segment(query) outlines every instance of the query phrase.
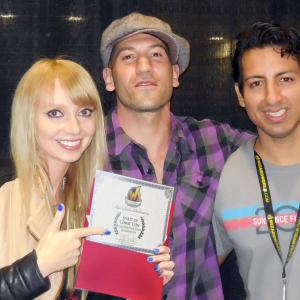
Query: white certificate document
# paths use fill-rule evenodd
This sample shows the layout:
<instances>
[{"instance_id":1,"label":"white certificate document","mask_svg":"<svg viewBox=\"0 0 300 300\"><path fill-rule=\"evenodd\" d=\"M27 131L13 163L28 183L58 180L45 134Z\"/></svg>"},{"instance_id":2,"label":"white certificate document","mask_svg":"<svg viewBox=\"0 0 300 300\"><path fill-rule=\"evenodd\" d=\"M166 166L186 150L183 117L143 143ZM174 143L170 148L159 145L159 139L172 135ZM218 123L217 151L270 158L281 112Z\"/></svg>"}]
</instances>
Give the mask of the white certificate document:
<instances>
[{"instance_id":1,"label":"white certificate document","mask_svg":"<svg viewBox=\"0 0 300 300\"><path fill-rule=\"evenodd\" d=\"M148 254L152 254L154 248L163 244L166 238L169 220L169 217L173 199L174 191L173 187L146 181L102 171L96 171L91 207L89 216L87 216L89 227L102 227L110 230L112 235L106 236L95 235L87 238L90 241L106 244Z\"/></svg>"}]
</instances>

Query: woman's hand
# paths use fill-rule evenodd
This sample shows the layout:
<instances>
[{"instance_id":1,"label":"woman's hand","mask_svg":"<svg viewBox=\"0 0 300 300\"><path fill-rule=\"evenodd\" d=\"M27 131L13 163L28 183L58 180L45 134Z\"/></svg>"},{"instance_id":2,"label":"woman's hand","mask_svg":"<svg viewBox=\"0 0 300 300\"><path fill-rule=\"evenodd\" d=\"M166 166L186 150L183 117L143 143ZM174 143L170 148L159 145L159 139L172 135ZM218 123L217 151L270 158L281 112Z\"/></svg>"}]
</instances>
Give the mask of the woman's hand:
<instances>
[{"instance_id":1,"label":"woman's hand","mask_svg":"<svg viewBox=\"0 0 300 300\"><path fill-rule=\"evenodd\" d=\"M174 271L173 270L175 266L175 265L174 261L171 261L170 252L170 248L166 246L160 246L153 250L154 255L147 258L148 262L152 263L156 263L154 267L155 271L157 271L160 275L160 277L163 277L163 283L164 285L169 282L174 275Z\"/></svg>"},{"instance_id":2,"label":"woman's hand","mask_svg":"<svg viewBox=\"0 0 300 300\"><path fill-rule=\"evenodd\" d=\"M82 228L67 230L59 230L64 217L64 205L59 203L58 208L53 220L42 239L39 242L36 248L37 263L41 273L45 277L51 274L51 273L63 270L76 264L79 258L82 238L92 235L101 234L110 234L110 231L99 228Z\"/></svg>"}]
</instances>

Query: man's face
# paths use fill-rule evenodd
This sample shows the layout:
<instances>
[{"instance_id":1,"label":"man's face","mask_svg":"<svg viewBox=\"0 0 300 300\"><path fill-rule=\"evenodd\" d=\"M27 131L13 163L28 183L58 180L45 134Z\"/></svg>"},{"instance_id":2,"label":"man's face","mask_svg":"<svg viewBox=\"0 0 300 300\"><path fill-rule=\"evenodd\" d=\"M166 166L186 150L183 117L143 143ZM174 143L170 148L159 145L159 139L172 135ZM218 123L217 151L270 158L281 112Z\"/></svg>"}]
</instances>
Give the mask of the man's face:
<instances>
[{"instance_id":1,"label":"man's face","mask_svg":"<svg viewBox=\"0 0 300 300\"><path fill-rule=\"evenodd\" d=\"M105 68L103 74L107 91L116 91L118 105L121 105L128 109L140 112L151 112L159 110L170 102L172 94L173 88L178 86L179 69L177 65L172 66L168 56L166 46L160 39L148 34L141 33L127 38L119 42L116 46L113 54L111 68Z\"/></svg>"},{"instance_id":2,"label":"man's face","mask_svg":"<svg viewBox=\"0 0 300 300\"><path fill-rule=\"evenodd\" d=\"M242 96L237 85L235 87L241 107L245 107L249 117L257 127L260 138L268 138L277 139L299 137L300 133L300 70L297 60L291 56L287 56L281 57L280 49L269 47L251 49L243 54L242 58L243 78L244 89Z\"/></svg>"}]
</instances>

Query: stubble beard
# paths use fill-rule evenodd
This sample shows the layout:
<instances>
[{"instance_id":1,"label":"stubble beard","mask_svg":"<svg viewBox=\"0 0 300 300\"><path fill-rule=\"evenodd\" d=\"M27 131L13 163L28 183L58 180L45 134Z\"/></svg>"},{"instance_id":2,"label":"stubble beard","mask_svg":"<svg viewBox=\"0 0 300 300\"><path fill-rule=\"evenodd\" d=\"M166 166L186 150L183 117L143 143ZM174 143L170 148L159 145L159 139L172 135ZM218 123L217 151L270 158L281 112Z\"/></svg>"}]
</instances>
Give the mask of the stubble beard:
<instances>
[{"instance_id":1,"label":"stubble beard","mask_svg":"<svg viewBox=\"0 0 300 300\"><path fill-rule=\"evenodd\" d=\"M161 110L167 105L170 103L170 99L163 102L160 102L156 105L148 105L136 104L132 102L128 102L118 99L118 100L122 105L128 109L138 113L153 113L157 112Z\"/></svg>"}]
</instances>

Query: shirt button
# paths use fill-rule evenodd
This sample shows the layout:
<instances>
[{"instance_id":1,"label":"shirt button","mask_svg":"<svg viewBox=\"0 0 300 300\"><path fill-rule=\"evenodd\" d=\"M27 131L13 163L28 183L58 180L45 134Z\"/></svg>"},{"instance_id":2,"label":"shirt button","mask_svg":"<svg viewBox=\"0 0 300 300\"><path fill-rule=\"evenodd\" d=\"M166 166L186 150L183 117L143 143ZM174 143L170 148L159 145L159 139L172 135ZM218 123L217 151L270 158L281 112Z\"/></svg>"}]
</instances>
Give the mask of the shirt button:
<instances>
[{"instance_id":1,"label":"shirt button","mask_svg":"<svg viewBox=\"0 0 300 300\"><path fill-rule=\"evenodd\" d=\"M163 295L163 298L162 299L164 300L168 298L167 294Z\"/></svg>"},{"instance_id":2,"label":"shirt button","mask_svg":"<svg viewBox=\"0 0 300 300\"><path fill-rule=\"evenodd\" d=\"M149 167L146 172L148 175L152 174L152 168Z\"/></svg>"}]
</instances>

